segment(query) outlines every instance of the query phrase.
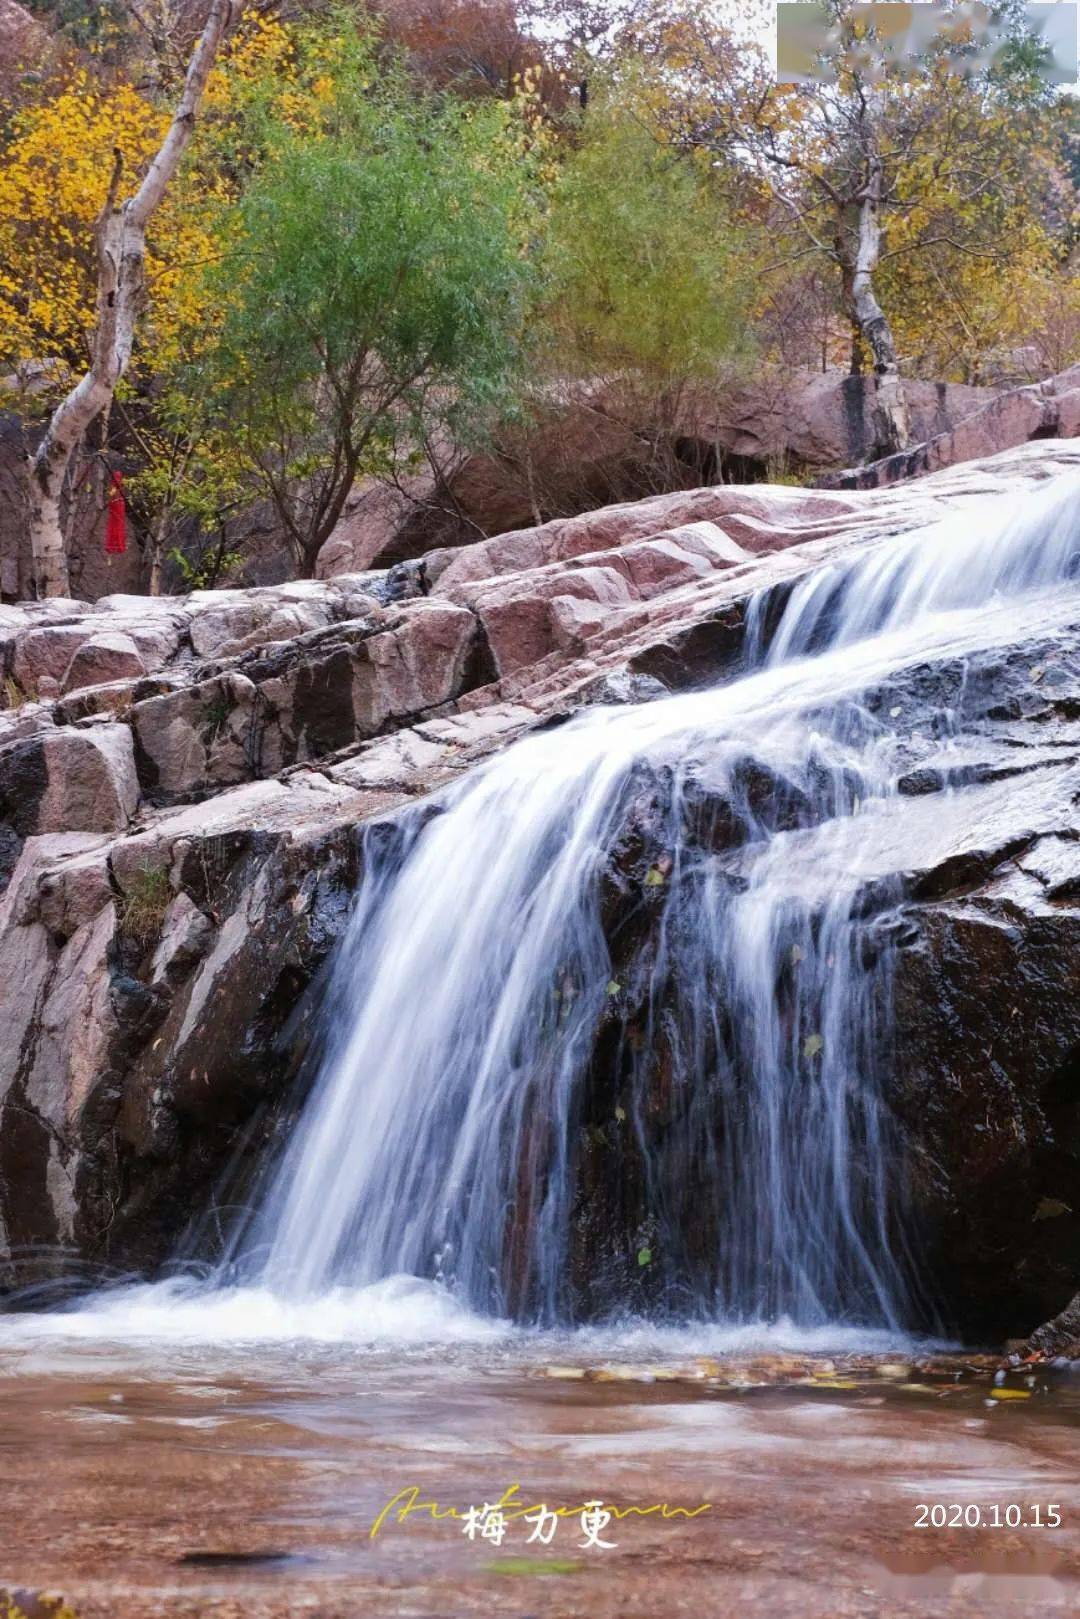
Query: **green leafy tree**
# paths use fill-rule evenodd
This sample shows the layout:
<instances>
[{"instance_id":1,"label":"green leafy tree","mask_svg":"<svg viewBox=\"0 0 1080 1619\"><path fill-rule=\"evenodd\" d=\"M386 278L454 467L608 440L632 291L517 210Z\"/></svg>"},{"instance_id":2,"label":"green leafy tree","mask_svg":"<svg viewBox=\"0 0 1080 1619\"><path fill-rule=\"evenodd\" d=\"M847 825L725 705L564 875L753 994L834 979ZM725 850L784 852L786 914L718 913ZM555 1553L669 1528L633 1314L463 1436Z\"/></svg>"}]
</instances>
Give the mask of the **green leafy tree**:
<instances>
[{"instance_id":1,"label":"green leafy tree","mask_svg":"<svg viewBox=\"0 0 1080 1619\"><path fill-rule=\"evenodd\" d=\"M634 64L598 85L556 169L551 185L543 255L543 295L531 333L536 359L525 411L500 434L500 459L520 477L534 520L707 481L715 475L715 448L707 428L708 402L718 381L740 370L753 350L754 257L750 232L735 225L710 168L657 139L638 114L642 85ZM568 436L565 425L567 406L577 427Z\"/></svg>"},{"instance_id":2,"label":"green leafy tree","mask_svg":"<svg viewBox=\"0 0 1080 1619\"><path fill-rule=\"evenodd\" d=\"M358 475L387 473L439 433L459 434L491 412L514 373L531 273L523 247L527 213L521 148L513 129L514 110L498 105L471 108L417 96L389 71L377 93L362 83L344 88L337 114L317 133L285 126L276 131L267 161L240 201L233 241L214 277L222 324L216 352L216 451L244 469L258 492L270 500L302 574L308 577Z\"/></svg>"},{"instance_id":3,"label":"green leafy tree","mask_svg":"<svg viewBox=\"0 0 1080 1619\"><path fill-rule=\"evenodd\" d=\"M580 142L558 176L552 198L548 255L550 295L548 311L561 369L575 368L588 375L632 372L663 392L692 379L713 378L724 364L747 353L753 265L746 238L732 223L707 170L658 141L634 113L630 96L613 87L603 99L596 99L583 123Z\"/></svg>"}]
</instances>

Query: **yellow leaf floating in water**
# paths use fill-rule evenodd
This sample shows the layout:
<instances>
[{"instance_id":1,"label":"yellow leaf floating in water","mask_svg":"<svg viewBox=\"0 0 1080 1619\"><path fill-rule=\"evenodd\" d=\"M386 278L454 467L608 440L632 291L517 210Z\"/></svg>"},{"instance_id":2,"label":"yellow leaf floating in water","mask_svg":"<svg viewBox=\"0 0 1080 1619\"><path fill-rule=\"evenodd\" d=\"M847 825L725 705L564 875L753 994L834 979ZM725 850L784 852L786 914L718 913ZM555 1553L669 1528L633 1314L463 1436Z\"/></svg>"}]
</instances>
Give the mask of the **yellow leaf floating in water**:
<instances>
[{"instance_id":1,"label":"yellow leaf floating in water","mask_svg":"<svg viewBox=\"0 0 1080 1619\"><path fill-rule=\"evenodd\" d=\"M994 1400L1008 1400L1027 1399L1031 1397L1031 1391L1004 1387L990 1390L990 1398Z\"/></svg>"},{"instance_id":2,"label":"yellow leaf floating in water","mask_svg":"<svg viewBox=\"0 0 1080 1619\"><path fill-rule=\"evenodd\" d=\"M1042 1198L1039 1203L1034 1213L1033 1220L1038 1221L1055 1218L1073 1212L1070 1206L1059 1199L1051 1198Z\"/></svg>"},{"instance_id":3,"label":"yellow leaf floating in water","mask_svg":"<svg viewBox=\"0 0 1080 1619\"><path fill-rule=\"evenodd\" d=\"M644 886L648 888L663 886L665 882L665 875L655 866L649 868L644 879Z\"/></svg>"}]
</instances>

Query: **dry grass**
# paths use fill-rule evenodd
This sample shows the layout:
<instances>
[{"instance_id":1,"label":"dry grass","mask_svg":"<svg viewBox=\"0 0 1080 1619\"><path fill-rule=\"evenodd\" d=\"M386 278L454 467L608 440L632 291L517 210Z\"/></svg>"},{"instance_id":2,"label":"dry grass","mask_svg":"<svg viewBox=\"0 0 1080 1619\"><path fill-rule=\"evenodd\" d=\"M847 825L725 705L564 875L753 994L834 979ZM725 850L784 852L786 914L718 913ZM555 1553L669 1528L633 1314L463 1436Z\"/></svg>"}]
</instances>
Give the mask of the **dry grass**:
<instances>
[{"instance_id":1,"label":"dry grass","mask_svg":"<svg viewBox=\"0 0 1080 1619\"><path fill-rule=\"evenodd\" d=\"M166 911L172 898L172 891L166 869L143 866L137 872L119 908L118 923L119 931L127 937L144 946L157 937Z\"/></svg>"}]
</instances>

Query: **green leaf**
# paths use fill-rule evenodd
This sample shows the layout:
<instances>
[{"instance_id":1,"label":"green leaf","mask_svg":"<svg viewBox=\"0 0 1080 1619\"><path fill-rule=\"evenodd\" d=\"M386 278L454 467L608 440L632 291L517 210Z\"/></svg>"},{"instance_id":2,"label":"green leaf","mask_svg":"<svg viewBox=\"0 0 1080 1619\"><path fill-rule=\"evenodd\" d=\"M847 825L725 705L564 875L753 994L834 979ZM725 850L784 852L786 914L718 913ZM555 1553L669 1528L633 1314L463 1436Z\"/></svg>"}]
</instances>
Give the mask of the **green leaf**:
<instances>
[{"instance_id":1,"label":"green leaf","mask_svg":"<svg viewBox=\"0 0 1080 1619\"><path fill-rule=\"evenodd\" d=\"M580 1562L557 1559L546 1560L537 1558L513 1557L490 1562L484 1565L486 1571L511 1576L541 1576L573 1574L580 1571L583 1566Z\"/></svg>"},{"instance_id":2,"label":"green leaf","mask_svg":"<svg viewBox=\"0 0 1080 1619\"><path fill-rule=\"evenodd\" d=\"M803 1054L806 1059L812 1059L820 1054L823 1049L824 1043L822 1036L817 1033L812 1033L806 1037L803 1043Z\"/></svg>"},{"instance_id":3,"label":"green leaf","mask_svg":"<svg viewBox=\"0 0 1080 1619\"><path fill-rule=\"evenodd\" d=\"M642 1247L637 1254L637 1262L640 1267L645 1267L652 1263L652 1250L648 1247Z\"/></svg>"},{"instance_id":4,"label":"green leaf","mask_svg":"<svg viewBox=\"0 0 1080 1619\"><path fill-rule=\"evenodd\" d=\"M616 980L610 980L606 987L606 992L608 996L617 996L620 992L622 987Z\"/></svg>"},{"instance_id":5,"label":"green leaf","mask_svg":"<svg viewBox=\"0 0 1080 1619\"><path fill-rule=\"evenodd\" d=\"M655 865L647 871L644 881L644 886L648 888L663 886L666 880L664 875Z\"/></svg>"},{"instance_id":6,"label":"green leaf","mask_svg":"<svg viewBox=\"0 0 1080 1619\"><path fill-rule=\"evenodd\" d=\"M616 1106L614 1113L615 1119L619 1122L625 1122L627 1116L625 1110L620 1106Z\"/></svg>"}]
</instances>

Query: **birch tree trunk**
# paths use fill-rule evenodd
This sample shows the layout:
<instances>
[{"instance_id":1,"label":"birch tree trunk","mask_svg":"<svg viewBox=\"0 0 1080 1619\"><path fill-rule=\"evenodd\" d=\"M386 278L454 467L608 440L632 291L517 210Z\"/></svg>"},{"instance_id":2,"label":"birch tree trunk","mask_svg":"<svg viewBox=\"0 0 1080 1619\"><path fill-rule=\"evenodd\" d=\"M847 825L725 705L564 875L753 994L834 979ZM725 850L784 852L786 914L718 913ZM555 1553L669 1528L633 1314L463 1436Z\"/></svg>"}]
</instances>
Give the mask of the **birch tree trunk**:
<instances>
[{"instance_id":1,"label":"birch tree trunk","mask_svg":"<svg viewBox=\"0 0 1080 1619\"><path fill-rule=\"evenodd\" d=\"M854 259L851 268L849 291L852 317L872 362L875 388L874 427L879 453L890 454L906 449L911 441L910 419L893 336L887 318L876 297L872 277L880 257L881 231L879 211L881 174L876 167L858 202L858 217Z\"/></svg>"},{"instance_id":2,"label":"birch tree trunk","mask_svg":"<svg viewBox=\"0 0 1080 1619\"><path fill-rule=\"evenodd\" d=\"M148 592L151 597L159 597L162 593L163 557L164 545L171 514L170 509L167 505L159 515L155 524L151 541Z\"/></svg>"},{"instance_id":3,"label":"birch tree trunk","mask_svg":"<svg viewBox=\"0 0 1080 1619\"><path fill-rule=\"evenodd\" d=\"M130 360L136 324L145 302L145 237L147 225L176 172L192 132L197 111L219 44L231 18L231 0L215 0L189 63L183 89L168 131L135 194L118 203L121 175L121 154L117 151L106 203L95 228L98 265L96 317L89 369L56 408L28 468L31 545L37 595L62 596L68 592L68 570L60 503L71 458L90 425L108 404Z\"/></svg>"}]
</instances>

